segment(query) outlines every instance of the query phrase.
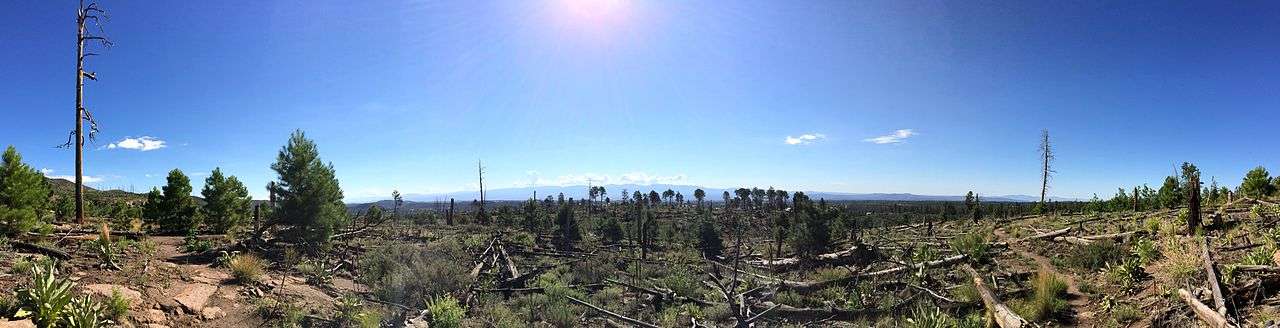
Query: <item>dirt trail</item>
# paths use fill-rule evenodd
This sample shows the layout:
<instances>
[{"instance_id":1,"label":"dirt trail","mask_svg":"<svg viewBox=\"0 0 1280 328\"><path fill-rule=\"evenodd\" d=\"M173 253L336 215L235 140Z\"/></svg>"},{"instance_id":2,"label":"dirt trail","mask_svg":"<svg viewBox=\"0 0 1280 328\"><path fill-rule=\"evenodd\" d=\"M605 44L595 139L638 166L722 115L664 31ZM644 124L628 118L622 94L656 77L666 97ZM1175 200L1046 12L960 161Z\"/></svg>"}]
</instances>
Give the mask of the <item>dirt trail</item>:
<instances>
[{"instance_id":1,"label":"dirt trail","mask_svg":"<svg viewBox=\"0 0 1280 328\"><path fill-rule=\"evenodd\" d=\"M1084 323L1092 322L1094 314L1089 308L1089 299L1084 293L1080 291L1078 282L1073 274L1059 272L1049 259L1039 254L1025 249L1017 245L1010 244L1010 248L1015 248L1020 256L1034 260L1042 269L1054 274L1064 281L1067 285L1068 303L1072 308L1075 313L1078 326L1089 326ZM1002 240L1011 240L1002 229L996 229L994 232L997 237Z\"/></svg>"}]
</instances>

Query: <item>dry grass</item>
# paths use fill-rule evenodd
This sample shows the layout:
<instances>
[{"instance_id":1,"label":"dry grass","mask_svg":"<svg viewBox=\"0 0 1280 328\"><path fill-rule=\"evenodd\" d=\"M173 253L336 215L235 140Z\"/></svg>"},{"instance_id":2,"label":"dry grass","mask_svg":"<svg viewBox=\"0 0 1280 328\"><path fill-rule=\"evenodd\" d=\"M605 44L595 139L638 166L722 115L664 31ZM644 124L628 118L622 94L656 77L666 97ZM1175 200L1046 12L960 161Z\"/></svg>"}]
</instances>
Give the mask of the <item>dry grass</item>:
<instances>
[{"instance_id":1,"label":"dry grass","mask_svg":"<svg viewBox=\"0 0 1280 328\"><path fill-rule=\"evenodd\" d=\"M1200 256L1201 252L1195 245L1199 243L1198 239L1186 239L1178 237L1163 240L1161 244L1161 252L1163 258L1155 262L1151 267L1157 288L1163 291L1167 291L1192 285L1200 273L1202 261Z\"/></svg>"},{"instance_id":2,"label":"dry grass","mask_svg":"<svg viewBox=\"0 0 1280 328\"><path fill-rule=\"evenodd\" d=\"M228 261L228 265L235 280L242 283L257 282L264 270L265 261L255 255L249 254L235 256L235 257Z\"/></svg>"}]
</instances>

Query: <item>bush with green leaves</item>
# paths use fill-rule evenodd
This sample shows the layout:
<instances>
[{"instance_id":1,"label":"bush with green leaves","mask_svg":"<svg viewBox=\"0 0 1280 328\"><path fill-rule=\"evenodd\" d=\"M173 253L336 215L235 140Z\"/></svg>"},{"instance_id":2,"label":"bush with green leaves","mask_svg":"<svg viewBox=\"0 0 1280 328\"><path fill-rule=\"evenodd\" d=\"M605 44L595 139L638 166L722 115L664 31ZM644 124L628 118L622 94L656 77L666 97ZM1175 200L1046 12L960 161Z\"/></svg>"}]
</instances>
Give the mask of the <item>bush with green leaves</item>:
<instances>
[{"instance_id":1,"label":"bush with green leaves","mask_svg":"<svg viewBox=\"0 0 1280 328\"><path fill-rule=\"evenodd\" d=\"M429 244L424 247L408 244L391 244L366 254L364 259L360 261L360 270L359 281L370 288L374 296L383 301L401 304L425 304L431 297L462 291L472 282L469 275L471 255L464 250L458 242L452 239L444 239Z\"/></svg>"},{"instance_id":2,"label":"bush with green leaves","mask_svg":"<svg viewBox=\"0 0 1280 328\"><path fill-rule=\"evenodd\" d=\"M170 233L193 233L199 226L201 218L191 195L192 190L189 177L178 169L173 169L168 173L165 186L161 189L152 189L147 196L147 201L143 209L143 219L146 223L158 226L160 231Z\"/></svg>"},{"instance_id":3,"label":"bush with green leaves","mask_svg":"<svg viewBox=\"0 0 1280 328\"><path fill-rule=\"evenodd\" d=\"M989 257L989 251L991 247L991 234L984 230L982 231L976 231L963 234L952 239L950 243L952 249L958 253L968 256L971 261L978 263L985 262Z\"/></svg>"},{"instance_id":4,"label":"bush with green leaves","mask_svg":"<svg viewBox=\"0 0 1280 328\"><path fill-rule=\"evenodd\" d=\"M1147 238L1140 238L1135 241L1131 247L1131 252L1134 257L1136 257L1141 264L1148 264L1160 258L1161 254L1158 248L1153 241Z\"/></svg>"},{"instance_id":5,"label":"bush with green leaves","mask_svg":"<svg viewBox=\"0 0 1280 328\"><path fill-rule=\"evenodd\" d=\"M935 306L920 305L911 311L911 317L906 319L906 327L915 328L951 328L956 326L956 320Z\"/></svg>"},{"instance_id":6,"label":"bush with green leaves","mask_svg":"<svg viewBox=\"0 0 1280 328\"><path fill-rule=\"evenodd\" d=\"M1268 171L1263 166L1259 166L1247 172L1239 188L1240 192L1247 196L1255 198L1263 198L1275 192L1275 186L1272 182Z\"/></svg>"},{"instance_id":7,"label":"bush with green leaves","mask_svg":"<svg viewBox=\"0 0 1280 328\"><path fill-rule=\"evenodd\" d=\"M90 328L105 327L111 322L103 315L104 310L102 305L87 295L85 295L72 300L66 310L62 327L71 328Z\"/></svg>"},{"instance_id":8,"label":"bush with green leaves","mask_svg":"<svg viewBox=\"0 0 1280 328\"><path fill-rule=\"evenodd\" d=\"M103 305L107 317L117 322L121 322L127 314L132 301L123 295L118 287L113 287L112 292L110 296Z\"/></svg>"},{"instance_id":9,"label":"bush with green leaves","mask_svg":"<svg viewBox=\"0 0 1280 328\"><path fill-rule=\"evenodd\" d=\"M454 297L445 294L445 296L435 297L427 303L427 310L429 317L431 327L450 328L457 328L461 326L461 322L465 312Z\"/></svg>"},{"instance_id":10,"label":"bush with green leaves","mask_svg":"<svg viewBox=\"0 0 1280 328\"><path fill-rule=\"evenodd\" d=\"M64 316L74 296L72 291L75 284L68 280L57 277L57 265L53 262L46 262L31 268L32 279L30 285L19 289L18 294L20 307L32 314L31 320L41 327L52 327L58 324Z\"/></svg>"},{"instance_id":11,"label":"bush with green leaves","mask_svg":"<svg viewBox=\"0 0 1280 328\"><path fill-rule=\"evenodd\" d=\"M209 229L216 233L226 233L239 228L248 223L251 213L250 203L251 199L246 187L233 175L225 178L220 168L215 168L206 180L201 193L206 202L201 209Z\"/></svg>"},{"instance_id":12,"label":"bush with green leaves","mask_svg":"<svg viewBox=\"0 0 1280 328\"><path fill-rule=\"evenodd\" d=\"M303 308L297 304L286 301L282 301L272 298L261 298L256 302L257 314L267 322L271 327L290 328L302 327L303 320L305 316Z\"/></svg>"},{"instance_id":13,"label":"bush with green leaves","mask_svg":"<svg viewBox=\"0 0 1280 328\"><path fill-rule=\"evenodd\" d=\"M365 307L360 298L353 296L342 296L335 300L335 312L333 316L333 320L339 327L364 328L376 328L380 326L381 320L381 314Z\"/></svg>"},{"instance_id":14,"label":"bush with green leaves","mask_svg":"<svg viewBox=\"0 0 1280 328\"><path fill-rule=\"evenodd\" d=\"M343 201L343 192L336 177L334 168L331 163L326 164L321 159L315 142L307 138L301 130L296 130L291 136L287 144L279 151L276 162L270 167L278 174L278 181L271 185L277 198L273 212L277 222L292 228L285 236L291 239L316 244L326 244L338 226L347 218L346 207ZM319 251L319 247L307 249Z\"/></svg>"},{"instance_id":15,"label":"bush with green leaves","mask_svg":"<svg viewBox=\"0 0 1280 328\"><path fill-rule=\"evenodd\" d=\"M48 202L49 186L43 175L30 166L22 162L22 156L10 145L4 152L0 164L0 235L7 236L14 236L27 233L37 226L44 222L41 215L45 210Z\"/></svg>"},{"instance_id":16,"label":"bush with green leaves","mask_svg":"<svg viewBox=\"0 0 1280 328\"><path fill-rule=\"evenodd\" d=\"M183 251L191 253L203 253L208 251L212 249L213 245L211 241L201 239L194 234L190 234L184 238L183 247Z\"/></svg>"},{"instance_id":17,"label":"bush with green leaves","mask_svg":"<svg viewBox=\"0 0 1280 328\"><path fill-rule=\"evenodd\" d=\"M1064 259L1066 265L1075 268L1091 271L1095 271L1103 268L1108 264L1117 262L1129 255L1120 245L1108 240L1100 240L1089 244L1072 248Z\"/></svg>"}]
</instances>

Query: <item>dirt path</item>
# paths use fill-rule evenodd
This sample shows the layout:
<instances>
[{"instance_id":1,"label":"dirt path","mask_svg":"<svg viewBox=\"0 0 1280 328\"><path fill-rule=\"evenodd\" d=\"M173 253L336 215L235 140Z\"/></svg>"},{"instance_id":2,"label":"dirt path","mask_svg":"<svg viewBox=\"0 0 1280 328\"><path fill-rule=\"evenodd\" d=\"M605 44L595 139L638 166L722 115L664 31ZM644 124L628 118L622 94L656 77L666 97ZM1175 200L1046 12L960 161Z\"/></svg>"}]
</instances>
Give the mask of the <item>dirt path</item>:
<instances>
[{"instance_id":1,"label":"dirt path","mask_svg":"<svg viewBox=\"0 0 1280 328\"><path fill-rule=\"evenodd\" d=\"M1090 326L1093 321L1094 314L1089 308L1089 300L1087 296L1080 291L1078 282L1073 274L1059 272L1049 259L1039 254L1011 244L1009 248L1015 248L1020 256L1034 260L1042 269L1057 276L1067 284L1068 304L1073 310L1077 321L1076 326ZM994 231L998 238L1002 240L1013 240L1007 236L1003 230L999 229Z\"/></svg>"}]
</instances>

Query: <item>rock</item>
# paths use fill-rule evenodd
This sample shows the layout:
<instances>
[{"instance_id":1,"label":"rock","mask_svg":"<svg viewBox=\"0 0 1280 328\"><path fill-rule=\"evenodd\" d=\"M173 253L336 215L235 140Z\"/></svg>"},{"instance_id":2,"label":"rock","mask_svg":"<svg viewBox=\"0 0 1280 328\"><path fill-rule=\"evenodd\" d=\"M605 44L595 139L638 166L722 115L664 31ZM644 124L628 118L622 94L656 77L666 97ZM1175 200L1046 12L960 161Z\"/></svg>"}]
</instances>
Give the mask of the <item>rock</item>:
<instances>
[{"instance_id":1,"label":"rock","mask_svg":"<svg viewBox=\"0 0 1280 328\"><path fill-rule=\"evenodd\" d=\"M226 314L221 308L217 307L206 307L201 311L201 315L204 320L215 320L224 317Z\"/></svg>"},{"instance_id":2,"label":"rock","mask_svg":"<svg viewBox=\"0 0 1280 328\"><path fill-rule=\"evenodd\" d=\"M29 319L23 319L25 320L11 321L0 321L0 328L34 328L37 326Z\"/></svg>"},{"instance_id":3,"label":"rock","mask_svg":"<svg viewBox=\"0 0 1280 328\"><path fill-rule=\"evenodd\" d=\"M164 311L152 309L145 312L145 316L141 318L143 322L150 323L163 323L167 322L167 318Z\"/></svg>"},{"instance_id":4,"label":"rock","mask_svg":"<svg viewBox=\"0 0 1280 328\"><path fill-rule=\"evenodd\" d=\"M104 298L110 298L114 290L118 290L122 296L130 301L131 307L140 304L142 300L142 294L139 292L124 286L108 284L93 284L84 286L84 288L89 294L98 295Z\"/></svg>"},{"instance_id":5,"label":"rock","mask_svg":"<svg viewBox=\"0 0 1280 328\"><path fill-rule=\"evenodd\" d=\"M216 286L205 284L186 284L181 286L176 290L180 291L172 299L182 306L186 313L193 314L201 313L210 298L217 290Z\"/></svg>"},{"instance_id":6,"label":"rock","mask_svg":"<svg viewBox=\"0 0 1280 328\"><path fill-rule=\"evenodd\" d=\"M150 324L147 324L143 325L143 328L169 328L169 326L160 324L148 323Z\"/></svg>"}]
</instances>

